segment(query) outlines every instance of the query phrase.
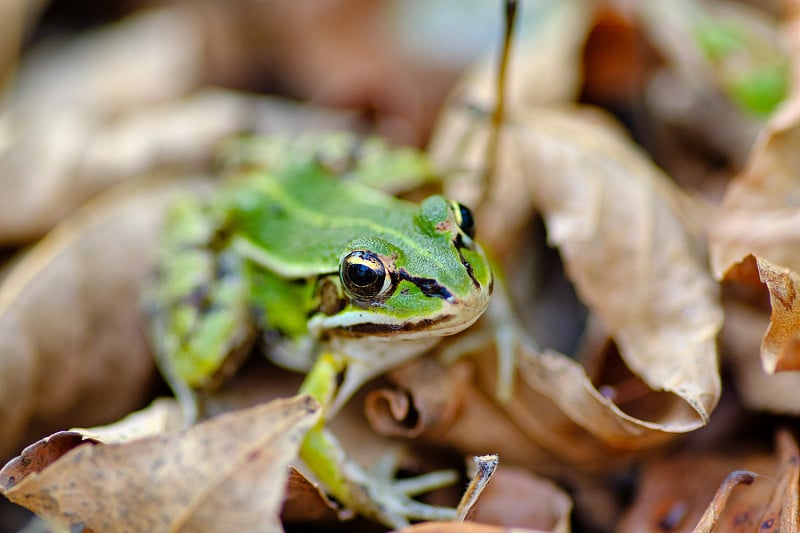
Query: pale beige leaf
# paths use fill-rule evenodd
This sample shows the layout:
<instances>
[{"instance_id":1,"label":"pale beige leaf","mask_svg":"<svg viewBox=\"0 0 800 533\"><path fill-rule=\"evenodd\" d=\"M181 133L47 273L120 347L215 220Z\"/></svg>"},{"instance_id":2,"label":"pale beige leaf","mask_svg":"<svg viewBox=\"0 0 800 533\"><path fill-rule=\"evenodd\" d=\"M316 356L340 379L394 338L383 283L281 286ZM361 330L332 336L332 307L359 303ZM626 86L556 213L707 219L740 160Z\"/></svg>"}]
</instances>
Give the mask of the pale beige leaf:
<instances>
[{"instance_id":1,"label":"pale beige leaf","mask_svg":"<svg viewBox=\"0 0 800 533\"><path fill-rule=\"evenodd\" d=\"M800 207L800 152L797 148L800 144L800 52L800 11L796 5L792 5L784 22L785 36L792 50L793 85L789 95L763 128L751 149L746 166L729 184L715 220L709 231L711 263L714 274L718 279L740 277L747 274L739 272L736 266L742 258L752 253L796 271L800 271Z\"/></svg>"},{"instance_id":2,"label":"pale beige leaf","mask_svg":"<svg viewBox=\"0 0 800 533\"><path fill-rule=\"evenodd\" d=\"M615 131L564 113L534 113L517 119L523 124L518 142L521 163L529 168L533 195L537 208L543 213L548 229L548 239L559 247L567 272L582 300L606 323L627 365L653 389L676 393L696 411L697 419L663 421L665 430L684 431L705 423L720 394L715 342L722 318L715 284L708 274L702 254L681 217L679 191L671 185L669 179Z\"/></svg>"},{"instance_id":3,"label":"pale beige leaf","mask_svg":"<svg viewBox=\"0 0 800 533\"><path fill-rule=\"evenodd\" d=\"M107 425L88 428L72 428L70 431L104 444L119 443L160 435L164 433L181 429L184 425L178 404L173 398L159 398L152 402L148 407L130 414L119 420Z\"/></svg>"},{"instance_id":4,"label":"pale beige leaf","mask_svg":"<svg viewBox=\"0 0 800 533\"><path fill-rule=\"evenodd\" d=\"M702 253L682 216L680 192L605 116L578 110L512 109L503 132L498 182L516 180L516 197L527 189L530 201L544 215L549 241L558 247L569 277L583 303L606 324L629 368L653 389L673 393L683 399L692 410L674 410L649 426L666 431L682 432L698 428L706 422L721 393L714 341L723 319L717 299L717 287L707 271ZM466 168L478 167L486 140L486 127L479 136L474 134L464 152ZM455 107L444 125L458 139L471 120ZM502 230L487 237L489 247L520 248L520 242L502 242ZM583 386L580 368L569 371L582 394L594 395L588 382ZM488 199L500 205L506 196L491 192ZM559 373L576 363L564 360ZM559 402L566 406L576 398ZM559 356L551 355L553 365Z\"/></svg>"},{"instance_id":5,"label":"pale beige leaf","mask_svg":"<svg viewBox=\"0 0 800 533\"><path fill-rule=\"evenodd\" d=\"M5 483L2 489L7 498L61 524L74 527L78 524L95 531L282 531L278 517L283 499L289 462L294 457L307 430L319 419L319 405L309 396L298 396L219 416L185 431L118 444L79 446L39 472L9 483L8 478L0 474Z\"/></svg>"},{"instance_id":6,"label":"pale beige leaf","mask_svg":"<svg viewBox=\"0 0 800 533\"><path fill-rule=\"evenodd\" d=\"M800 269L800 246L800 207L800 151L796 150L800 143L800 100L788 102L768 123L751 151L750 159L744 171L730 182L719 211L709 231L711 260L714 274L718 279L743 277L734 267L747 255L753 253L794 270Z\"/></svg>"},{"instance_id":7,"label":"pale beige leaf","mask_svg":"<svg viewBox=\"0 0 800 533\"><path fill-rule=\"evenodd\" d=\"M0 286L0 391L0 418L4 424L0 439L0 455L6 455L16 448L24 438L49 432L66 425L91 425L115 419L140 404L155 376L154 364L140 322L138 301L141 284L150 268L150 259L164 210L174 197L187 189L187 181L145 182L108 193L75 213L19 260Z\"/></svg>"},{"instance_id":8,"label":"pale beige leaf","mask_svg":"<svg viewBox=\"0 0 800 533\"><path fill-rule=\"evenodd\" d=\"M495 106L498 51L493 49L492 54L466 75L450 95L448 108L464 111L462 116L450 111L440 116L429 147L432 158L447 178L445 185L446 193L476 210L480 236L493 244L493 253L502 258L507 253L516 233L527 220L530 212L526 195L519 192L525 187L518 182L519 174L512 174L495 184L488 202L482 202L482 179L488 162L485 146L476 147L474 135L483 136L477 122L488 120ZM596 10L595 1L570 0L551 3L542 7L542 13L537 13L536 22L517 34L511 51L506 92L507 101L514 105L559 105L574 100L580 92L582 52ZM470 161L463 161L465 147L470 150ZM510 236L507 240L494 239L496 235Z\"/></svg>"},{"instance_id":9,"label":"pale beige leaf","mask_svg":"<svg viewBox=\"0 0 800 533\"><path fill-rule=\"evenodd\" d=\"M577 99L580 90L582 53L595 13L597 3L593 0L563 0L542 5L526 26L522 25L528 12L523 5L520 14L523 19L517 21L517 30L510 54L506 95L510 102L519 105L538 105L559 104ZM498 50L492 50L489 56L463 77L450 97L489 112L493 108L496 97ZM544 78L549 82L540 83Z\"/></svg>"}]
</instances>

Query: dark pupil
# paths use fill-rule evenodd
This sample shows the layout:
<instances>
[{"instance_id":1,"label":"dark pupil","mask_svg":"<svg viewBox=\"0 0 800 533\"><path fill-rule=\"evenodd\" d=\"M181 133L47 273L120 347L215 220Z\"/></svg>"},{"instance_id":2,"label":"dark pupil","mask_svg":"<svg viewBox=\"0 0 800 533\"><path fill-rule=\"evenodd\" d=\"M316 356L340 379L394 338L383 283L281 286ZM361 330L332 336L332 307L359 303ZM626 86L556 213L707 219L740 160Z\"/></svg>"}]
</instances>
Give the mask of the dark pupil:
<instances>
[{"instance_id":1,"label":"dark pupil","mask_svg":"<svg viewBox=\"0 0 800 533\"><path fill-rule=\"evenodd\" d=\"M471 238L474 238L475 228L475 224L474 219L470 210L465 206L461 204L458 204L460 215L460 222L459 226L465 234Z\"/></svg>"},{"instance_id":2,"label":"dark pupil","mask_svg":"<svg viewBox=\"0 0 800 533\"><path fill-rule=\"evenodd\" d=\"M347 275L349 280L355 285L365 287L374 284L378 279L378 274L375 270L368 266L363 264L350 264L347 268Z\"/></svg>"}]
</instances>

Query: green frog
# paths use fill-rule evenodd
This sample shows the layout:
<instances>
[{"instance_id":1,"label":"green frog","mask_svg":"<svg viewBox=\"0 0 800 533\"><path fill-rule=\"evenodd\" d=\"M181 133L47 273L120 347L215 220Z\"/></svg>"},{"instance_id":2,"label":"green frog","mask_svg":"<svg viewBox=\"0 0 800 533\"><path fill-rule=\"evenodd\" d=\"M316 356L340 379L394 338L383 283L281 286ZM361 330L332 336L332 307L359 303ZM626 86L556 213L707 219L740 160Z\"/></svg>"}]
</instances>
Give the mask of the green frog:
<instances>
[{"instance_id":1,"label":"green frog","mask_svg":"<svg viewBox=\"0 0 800 533\"><path fill-rule=\"evenodd\" d=\"M307 372L301 391L316 397L326 416L306 436L299 455L331 495L344 506L396 528L413 519L452 519L455 510L425 505L411 498L401 483L369 476L347 456L324 424L365 381L431 349L443 336L457 334L475 322L488 306L494 281L488 258L475 240L475 223L468 207L439 195L431 195L418 204L398 198L384 190L418 184L432 174L425 156L411 148L391 148L378 139L359 140L339 133L326 138L318 136L293 140L255 137L234 142L227 150L228 177L206 198L188 198L173 207L166 223L157 274L144 302L159 363L190 421L198 417L195 391L214 385L231 373L251 343L255 331L262 331L269 357L282 366Z\"/></svg>"}]
</instances>

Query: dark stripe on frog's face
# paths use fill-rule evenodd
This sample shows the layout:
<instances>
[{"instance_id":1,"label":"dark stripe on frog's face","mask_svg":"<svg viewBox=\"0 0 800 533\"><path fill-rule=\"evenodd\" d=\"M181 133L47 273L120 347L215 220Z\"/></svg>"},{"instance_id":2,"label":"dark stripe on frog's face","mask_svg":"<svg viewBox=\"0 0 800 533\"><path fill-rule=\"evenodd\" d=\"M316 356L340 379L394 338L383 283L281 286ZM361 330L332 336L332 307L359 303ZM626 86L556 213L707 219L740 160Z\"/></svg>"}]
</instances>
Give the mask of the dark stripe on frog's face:
<instances>
[{"instance_id":1,"label":"dark stripe on frog's face","mask_svg":"<svg viewBox=\"0 0 800 533\"><path fill-rule=\"evenodd\" d=\"M413 276L403 269L393 273L393 277L396 277L395 288L400 279L408 281L417 286L424 295L428 297L439 297L451 303L455 303L456 299L449 289L432 278L426 278Z\"/></svg>"},{"instance_id":2,"label":"dark stripe on frog's face","mask_svg":"<svg viewBox=\"0 0 800 533\"><path fill-rule=\"evenodd\" d=\"M476 288L480 289L481 285L475 276L472 266L464 257L462 251L463 248L468 248L468 246L464 243L463 236L459 233L453 241L453 245L454 245L456 249L461 263L464 267L469 277L473 283Z\"/></svg>"}]
</instances>

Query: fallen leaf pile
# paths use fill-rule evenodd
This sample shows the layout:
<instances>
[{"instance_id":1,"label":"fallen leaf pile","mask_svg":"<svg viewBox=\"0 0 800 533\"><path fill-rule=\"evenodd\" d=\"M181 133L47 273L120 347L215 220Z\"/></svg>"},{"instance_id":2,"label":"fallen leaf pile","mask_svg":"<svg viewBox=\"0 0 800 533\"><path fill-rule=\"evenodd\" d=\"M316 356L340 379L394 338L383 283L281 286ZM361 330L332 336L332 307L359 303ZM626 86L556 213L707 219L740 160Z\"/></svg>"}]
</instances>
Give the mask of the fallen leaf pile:
<instances>
[{"instance_id":1,"label":"fallen leaf pile","mask_svg":"<svg viewBox=\"0 0 800 533\"><path fill-rule=\"evenodd\" d=\"M83 531L183 531L380 530L331 501L297 457L298 444L321 415L313 399L295 395L302 378L253 355L235 378L206 399L212 418L187 429L157 372L144 330L139 299L149 275L164 212L178 195L213 190L219 144L236 133L276 134L292 139L313 130L376 133L394 143L425 147L442 180L402 194L417 198L435 188L473 208L478 237L498 268L491 307L472 328L369 383L329 425L356 461L377 470L390 458L408 476L455 467L462 481L424 496L426 503L456 507L471 476L471 456L499 455L499 465L463 521L416 523L404 531L458 533L605 531L656 532L797 531L800 527L797 424L800 402L800 2L727 0L531 0L520 2L501 120L494 122L502 2L243 2L82 2L80 6L9 0L0 14L0 331L0 532L49 527Z\"/></svg>"}]
</instances>

